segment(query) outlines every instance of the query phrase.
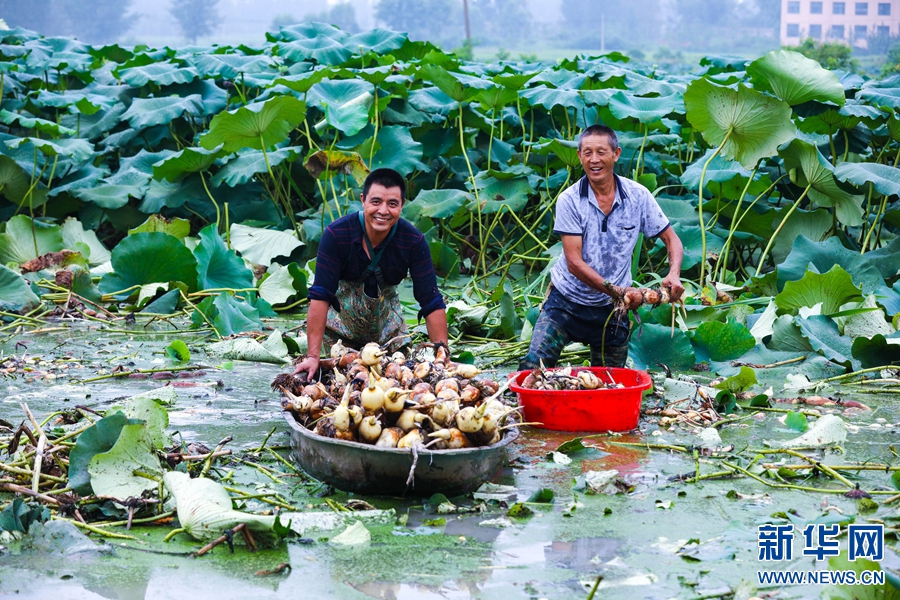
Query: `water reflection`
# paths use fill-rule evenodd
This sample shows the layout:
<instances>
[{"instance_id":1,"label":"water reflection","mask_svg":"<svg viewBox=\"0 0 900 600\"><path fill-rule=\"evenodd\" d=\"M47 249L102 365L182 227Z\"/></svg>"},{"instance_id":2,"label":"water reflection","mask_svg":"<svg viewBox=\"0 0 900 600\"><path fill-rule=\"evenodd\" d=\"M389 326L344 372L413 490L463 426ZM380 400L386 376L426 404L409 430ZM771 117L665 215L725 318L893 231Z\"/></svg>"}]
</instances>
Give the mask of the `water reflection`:
<instances>
[{"instance_id":1,"label":"water reflection","mask_svg":"<svg viewBox=\"0 0 900 600\"><path fill-rule=\"evenodd\" d=\"M553 566L577 571L596 570L598 565L609 561L616 557L621 544L620 540L598 537L583 538L568 542L554 541L544 547L544 556L547 566Z\"/></svg>"}]
</instances>

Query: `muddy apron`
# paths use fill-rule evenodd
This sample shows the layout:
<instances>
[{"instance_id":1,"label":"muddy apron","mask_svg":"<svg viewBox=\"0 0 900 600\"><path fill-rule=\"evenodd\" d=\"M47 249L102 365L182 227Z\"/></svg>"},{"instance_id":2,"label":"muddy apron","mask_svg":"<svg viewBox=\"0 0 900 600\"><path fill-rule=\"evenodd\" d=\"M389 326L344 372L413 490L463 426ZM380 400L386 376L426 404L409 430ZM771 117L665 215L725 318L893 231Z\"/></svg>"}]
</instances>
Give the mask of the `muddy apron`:
<instances>
[{"instance_id":1,"label":"muddy apron","mask_svg":"<svg viewBox=\"0 0 900 600\"><path fill-rule=\"evenodd\" d=\"M408 343L407 326L402 314L402 310L396 286L385 285L379 264L384 250L393 238L397 225L392 228L381 250L375 252L367 235L363 218L363 212L358 212L363 232L363 239L369 252L371 262L356 281L340 280L336 295L340 308L340 313L332 307L329 308L326 322L325 343L330 346L340 339L346 346L359 347L369 342L376 342L392 352ZM365 293L365 280L374 275L376 279L379 296L373 299Z\"/></svg>"}]
</instances>

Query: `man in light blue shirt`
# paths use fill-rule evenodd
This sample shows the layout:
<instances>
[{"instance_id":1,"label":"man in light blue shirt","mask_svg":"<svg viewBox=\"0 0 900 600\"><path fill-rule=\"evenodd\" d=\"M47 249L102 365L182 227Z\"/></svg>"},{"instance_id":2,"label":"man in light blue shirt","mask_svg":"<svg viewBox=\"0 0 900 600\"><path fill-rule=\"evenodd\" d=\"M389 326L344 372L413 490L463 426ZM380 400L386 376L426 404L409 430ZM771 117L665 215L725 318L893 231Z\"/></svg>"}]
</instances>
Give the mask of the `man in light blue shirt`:
<instances>
[{"instance_id":1,"label":"man in light blue shirt","mask_svg":"<svg viewBox=\"0 0 900 600\"><path fill-rule=\"evenodd\" d=\"M640 232L647 238L660 237L666 246L669 260L669 273L660 285L669 288L672 301L678 300L685 290L680 280L683 246L652 194L640 184L614 174L614 166L621 153L616 134L610 127L595 124L580 133L578 154L586 175L564 191L558 199L554 230L562 239L563 253L551 271L551 288L535 325L529 351L518 366L520 370L538 367L541 361L547 367L555 366L563 347L573 340L591 346L591 365L623 367L627 358L630 324L627 318L610 317L613 309L610 297L611 286L624 287L632 284L631 259Z\"/></svg>"}]
</instances>

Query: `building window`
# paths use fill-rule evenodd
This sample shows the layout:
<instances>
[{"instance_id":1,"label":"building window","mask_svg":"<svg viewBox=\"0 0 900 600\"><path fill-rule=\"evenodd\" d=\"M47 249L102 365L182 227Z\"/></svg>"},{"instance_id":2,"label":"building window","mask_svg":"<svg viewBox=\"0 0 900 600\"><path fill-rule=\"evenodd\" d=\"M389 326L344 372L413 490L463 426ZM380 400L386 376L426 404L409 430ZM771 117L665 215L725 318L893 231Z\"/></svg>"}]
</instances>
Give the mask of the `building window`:
<instances>
[{"instance_id":1,"label":"building window","mask_svg":"<svg viewBox=\"0 0 900 600\"><path fill-rule=\"evenodd\" d=\"M844 25L832 25L831 37L835 39L844 39L845 33L845 29Z\"/></svg>"},{"instance_id":2,"label":"building window","mask_svg":"<svg viewBox=\"0 0 900 600\"><path fill-rule=\"evenodd\" d=\"M886 26L880 25L876 29L877 36L884 38L890 37L890 26Z\"/></svg>"},{"instance_id":3,"label":"building window","mask_svg":"<svg viewBox=\"0 0 900 600\"><path fill-rule=\"evenodd\" d=\"M855 15L868 15L868 3L864 2L857 2L855 5Z\"/></svg>"},{"instance_id":4,"label":"building window","mask_svg":"<svg viewBox=\"0 0 900 600\"><path fill-rule=\"evenodd\" d=\"M795 1L788 1L787 6L787 13L792 14L799 14L800 10L800 4L799 0Z\"/></svg>"},{"instance_id":5,"label":"building window","mask_svg":"<svg viewBox=\"0 0 900 600\"><path fill-rule=\"evenodd\" d=\"M821 39L822 35L822 25L818 24L810 24L809 27L809 37L817 40Z\"/></svg>"},{"instance_id":6,"label":"building window","mask_svg":"<svg viewBox=\"0 0 900 600\"><path fill-rule=\"evenodd\" d=\"M845 14L845 2L833 2L833 14L840 15Z\"/></svg>"},{"instance_id":7,"label":"building window","mask_svg":"<svg viewBox=\"0 0 900 600\"><path fill-rule=\"evenodd\" d=\"M799 24L787 24L787 37L799 37L800 34L799 29Z\"/></svg>"},{"instance_id":8,"label":"building window","mask_svg":"<svg viewBox=\"0 0 900 600\"><path fill-rule=\"evenodd\" d=\"M812 1L810 4L810 14L822 14L823 10L823 2L819 1Z\"/></svg>"},{"instance_id":9,"label":"building window","mask_svg":"<svg viewBox=\"0 0 900 600\"><path fill-rule=\"evenodd\" d=\"M854 28L854 37L856 40L865 39L867 38L867 25L855 25Z\"/></svg>"},{"instance_id":10,"label":"building window","mask_svg":"<svg viewBox=\"0 0 900 600\"><path fill-rule=\"evenodd\" d=\"M889 16L891 13L891 7L890 3L878 3L878 16Z\"/></svg>"}]
</instances>

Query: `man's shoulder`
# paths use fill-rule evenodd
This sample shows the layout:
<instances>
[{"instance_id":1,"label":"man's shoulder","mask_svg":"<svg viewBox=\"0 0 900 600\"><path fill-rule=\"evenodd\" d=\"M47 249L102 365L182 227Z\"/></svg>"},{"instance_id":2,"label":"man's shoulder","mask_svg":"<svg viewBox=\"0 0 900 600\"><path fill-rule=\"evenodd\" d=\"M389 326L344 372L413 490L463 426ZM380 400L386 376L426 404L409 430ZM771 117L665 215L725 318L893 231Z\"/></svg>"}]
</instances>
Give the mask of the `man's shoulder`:
<instances>
[{"instance_id":1,"label":"man's shoulder","mask_svg":"<svg viewBox=\"0 0 900 600\"><path fill-rule=\"evenodd\" d=\"M652 199L653 196L649 189L640 183L631 179L617 175L618 180L626 194L627 198L631 199L642 200Z\"/></svg>"},{"instance_id":2,"label":"man's shoulder","mask_svg":"<svg viewBox=\"0 0 900 600\"><path fill-rule=\"evenodd\" d=\"M584 176L561 192L557 200L557 204L562 202L574 204L578 203L584 195L583 190L583 182L587 180Z\"/></svg>"}]
</instances>

